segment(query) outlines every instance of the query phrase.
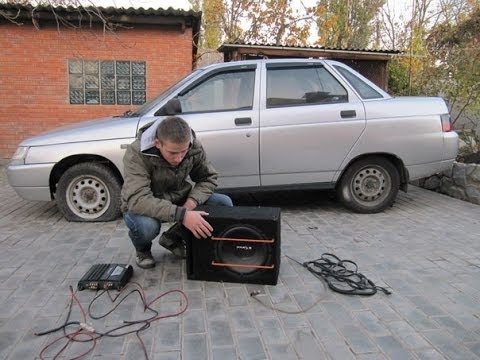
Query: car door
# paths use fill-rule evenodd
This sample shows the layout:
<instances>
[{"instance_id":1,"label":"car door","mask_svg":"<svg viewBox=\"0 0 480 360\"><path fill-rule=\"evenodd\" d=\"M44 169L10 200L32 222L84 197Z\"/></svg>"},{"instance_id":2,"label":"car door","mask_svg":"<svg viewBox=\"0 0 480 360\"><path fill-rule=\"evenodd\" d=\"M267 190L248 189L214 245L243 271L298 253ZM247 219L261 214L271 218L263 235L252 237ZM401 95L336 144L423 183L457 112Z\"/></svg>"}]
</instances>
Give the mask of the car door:
<instances>
[{"instance_id":1,"label":"car door","mask_svg":"<svg viewBox=\"0 0 480 360\"><path fill-rule=\"evenodd\" d=\"M181 102L181 117L186 120L195 132L205 149L209 159L220 174L219 187L224 188L260 186L258 144L259 136L258 95L254 96L259 86L256 80L257 64L246 64L248 65L224 66L203 72L201 77L197 78L181 89L174 96Z\"/></svg>"},{"instance_id":2,"label":"car door","mask_svg":"<svg viewBox=\"0 0 480 360\"><path fill-rule=\"evenodd\" d=\"M308 63L304 62L274 62L265 64L262 79L266 85L261 96L260 139L260 173L262 186L321 183L330 186L336 171L365 127L365 113L363 104L354 93L345 86L319 62Z\"/></svg>"}]
</instances>

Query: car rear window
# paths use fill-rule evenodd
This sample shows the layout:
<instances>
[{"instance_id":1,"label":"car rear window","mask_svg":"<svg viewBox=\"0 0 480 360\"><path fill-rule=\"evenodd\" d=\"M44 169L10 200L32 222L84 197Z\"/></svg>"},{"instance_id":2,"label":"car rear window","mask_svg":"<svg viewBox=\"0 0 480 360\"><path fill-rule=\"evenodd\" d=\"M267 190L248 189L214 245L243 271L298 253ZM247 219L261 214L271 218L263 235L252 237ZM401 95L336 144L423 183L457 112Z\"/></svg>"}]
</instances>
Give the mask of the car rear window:
<instances>
[{"instance_id":1,"label":"car rear window","mask_svg":"<svg viewBox=\"0 0 480 360\"><path fill-rule=\"evenodd\" d=\"M267 108L273 107L305 105L324 104L347 102L348 98L347 92L343 86L322 66L309 66L287 65L279 66L267 66Z\"/></svg>"},{"instance_id":2,"label":"car rear window","mask_svg":"<svg viewBox=\"0 0 480 360\"><path fill-rule=\"evenodd\" d=\"M372 99L383 98L383 96L360 78L356 76L356 75L345 68L340 66L335 66L335 68L350 84L358 93L362 99Z\"/></svg>"}]
</instances>

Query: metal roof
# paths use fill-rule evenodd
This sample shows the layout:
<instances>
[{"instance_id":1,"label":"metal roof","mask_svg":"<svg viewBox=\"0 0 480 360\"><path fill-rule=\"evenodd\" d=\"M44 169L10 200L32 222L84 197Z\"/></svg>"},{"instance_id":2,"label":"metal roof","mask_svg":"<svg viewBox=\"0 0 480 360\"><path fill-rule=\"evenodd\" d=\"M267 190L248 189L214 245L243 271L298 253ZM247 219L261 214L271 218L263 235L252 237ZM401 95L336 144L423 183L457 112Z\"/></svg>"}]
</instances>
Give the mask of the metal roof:
<instances>
[{"instance_id":1,"label":"metal roof","mask_svg":"<svg viewBox=\"0 0 480 360\"><path fill-rule=\"evenodd\" d=\"M91 10L99 9L102 13L110 15L137 15L160 16L192 16L200 19L202 13L191 10L187 11L170 7L167 9L160 8L156 9L150 8L146 9L142 7L138 8L128 7L130 8L104 7L85 6L84 9ZM80 8L72 6L63 7L63 6L40 5L34 6L30 4L25 5L10 3L0 3L0 10L4 11L8 11L10 10L32 12L33 10L42 12L43 11L68 12L78 12Z\"/></svg>"},{"instance_id":2,"label":"metal roof","mask_svg":"<svg viewBox=\"0 0 480 360\"><path fill-rule=\"evenodd\" d=\"M11 19L15 21L30 20L51 20L58 16L62 16L69 20L98 21L102 19L95 15L100 11L102 15L110 21L123 24L127 23L134 24L142 23L157 24L179 23L174 20L180 20L186 26L192 27L195 35L199 32L202 13L198 12L174 9L170 7L167 9L160 8L156 9L150 8L132 8L101 7L89 6L79 7L69 6L65 7L61 6L41 5L34 6L30 4L25 5L8 3L0 3L0 10ZM3 17L0 17L1 22Z\"/></svg>"},{"instance_id":3,"label":"metal roof","mask_svg":"<svg viewBox=\"0 0 480 360\"><path fill-rule=\"evenodd\" d=\"M269 49L286 50L284 51L293 50L315 51L330 52L344 52L365 53L383 55L394 55L402 53L398 50L376 49L369 49L347 48L337 48L321 46L292 46L288 45L266 44L262 44L250 42L249 43L237 42L227 43L221 45L218 49L218 51L223 52L228 52L230 48L259 49Z\"/></svg>"}]
</instances>

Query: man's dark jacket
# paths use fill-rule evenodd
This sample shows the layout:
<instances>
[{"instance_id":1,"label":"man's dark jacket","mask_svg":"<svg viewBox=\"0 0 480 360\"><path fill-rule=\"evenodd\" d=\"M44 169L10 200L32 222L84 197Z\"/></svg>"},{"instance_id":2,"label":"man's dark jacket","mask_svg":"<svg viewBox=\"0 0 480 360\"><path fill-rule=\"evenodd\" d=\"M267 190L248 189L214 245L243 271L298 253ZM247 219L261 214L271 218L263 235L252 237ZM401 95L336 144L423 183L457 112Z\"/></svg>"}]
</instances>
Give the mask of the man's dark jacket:
<instances>
[{"instance_id":1,"label":"man's dark jacket","mask_svg":"<svg viewBox=\"0 0 480 360\"><path fill-rule=\"evenodd\" d=\"M162 156L158 149L153 146L142 151L140 150L141 138L148 125L139 132L136 140L128 146L123 159L124 171L124 182L121 194L122 198L122 211L131 211L135 213L155 218L165 222L181 221L186 210L180 206L190 197L199 204L206 202L217 186L218 173L207 159L204 149L192 131L193 142L184 159L177 167L170 165ZM157 126L156 122L149 126ZM154 129L149 129L150 133ZM191 181L187 181L189 176Z\"/></svg>"}]
</instances>

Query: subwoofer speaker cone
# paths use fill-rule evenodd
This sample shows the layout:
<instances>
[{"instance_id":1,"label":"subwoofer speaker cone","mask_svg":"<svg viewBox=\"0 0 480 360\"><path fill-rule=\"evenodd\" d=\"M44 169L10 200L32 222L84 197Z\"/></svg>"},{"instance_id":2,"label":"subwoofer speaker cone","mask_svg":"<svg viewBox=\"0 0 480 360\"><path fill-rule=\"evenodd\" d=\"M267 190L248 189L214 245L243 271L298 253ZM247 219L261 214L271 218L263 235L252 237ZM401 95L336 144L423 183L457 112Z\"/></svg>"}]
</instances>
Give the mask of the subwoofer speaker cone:
<instances>
[{"instance_id":1,"label":"subwoofer speaker cone","mask_svg":"<svg viewBox=\"0 0 480 360\"><path fill-rule=\"evenodd\" d=\"M224 230L219 236L219 238L232 239L240 239L237 241L233 240L223 241L216 241L214 244L214 253L215 261L221 263L228 264L264 266L271 262L271 246L265 243L248 242L244 240L264 240L268 238L258 229L252 226L242 224L238 224ZM241 267L232 265L225 268L237 274L250 274L260 270L254 267Z\"/></svg>"}]
</instances>

